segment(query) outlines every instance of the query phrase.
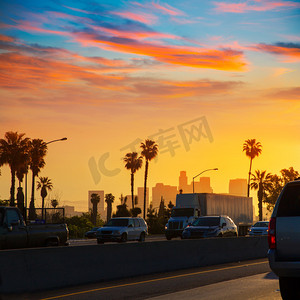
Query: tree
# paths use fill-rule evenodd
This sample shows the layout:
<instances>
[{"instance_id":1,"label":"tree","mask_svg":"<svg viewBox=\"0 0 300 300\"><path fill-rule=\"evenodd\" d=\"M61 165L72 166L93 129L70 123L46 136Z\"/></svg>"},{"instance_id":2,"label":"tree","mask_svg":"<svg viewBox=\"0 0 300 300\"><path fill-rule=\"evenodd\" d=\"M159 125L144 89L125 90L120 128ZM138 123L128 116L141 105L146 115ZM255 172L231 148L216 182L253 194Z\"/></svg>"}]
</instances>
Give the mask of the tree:
<instances>
[{"instance_id":1,"label":"tree","mask_svg":"<svg viewBox=\"0 0 300 300\"><path fill-rule=\"evenodd\" d=\"M98 204L100 201L100 196L98 194L94 193L92 194L91 195L91 199L90 199L93 205L92 212L91 217L92 215L92 221L95 226L96 226L96 221L98 213L97 208Z\"/></svg>"},{"instance_id":2,"label":"tree","mask_svg":"<svg viewBox=\"0 0 300 300\"><path fill-rule=\"evenodd\" d=\"M130 152L132 153L127 153L123 159L125 163L125 168L131 171L131 186L132 204L132 209L134 209L134 175L136 172L136 171L140 169L142 165L142 156L138 156L138 153L136 152Z\"/></svg>"},{"instance_id":3,"label":"tree","mask_svg":"<svg viewBox=\"0 0 300 300\"><path fill-rule=\"evenodd\" d=\"M267 191L270 189L271 185L272 176L270 173L266 173L266 171L259 172L261 171L257 170L256 169L255 174L252 174L251 183L251 188L259 191L257 193L258 199L259 219L261 222L262 220L262 205L263 201L267 196Z\"/></svg>"},{"instance_id":4,"label":"tree","mask_svg":"<svg viewBox=\"0 0 300 300\"><path fill-rule=\"evenodd\" d=\"M107 222L111 219L112 211L112 204L114 201L115 197L110 193L108 194L106 194L105 197L105 201L107 204Z\"/></svg>"},{"instance_id":5,"label":"tree","mask_svg":"<svg viewBox=\"0 0 300 300\"><path fill-rule=\"evenodd\" d=\"M115 214L113 215L116 217L130 217L131 215L131 214L127 208L127 203L126 205L127 200L127 196L123 197L122 193L120 197L120 199L119 197L121 204L117 206L117 210Z\"/></svg>"},{"instance_id":6,"label":"tree","mask_svg":"<svg viewBox=\"0 0 300 300\"><path fill-rule=\"evenodd\" d=\"M247 193L247 197L249 197L250 189L250 180L252 164L252 160L262 152L262 146L260 142L256 142L256 139L247 139L243 145L243 151L247 152L246 153L246 156L250 158L250 165L248 177L248 184Z\"/></svg>"},{"instance_id":7,"label":"tree","mask_svg":"<svg viewBox=\"0 0 300 300\"><path fill-rule=\"evenodd\" d=\"M54 209L55 208L57 207L59 203L58 200L54 199L52 199L51 201L51 205Z\"/></svg>"},{"instance_id":8,"label":"tree","mask_svg":"<svg viewBox=\"0 0 300 300\"><path fill-rule=\"evenodd\" d=\"M265 201L263 202L267 204L267 210L272 211L277 200L285 184L289 182L294 180L299 177L299 175L298 171L295 171L293 167L288 168L290 169L284 169L280 170L281 176L276 175L272 175L271 182L271 184L268 191L267 192L267 197L263 200Z\"/></svg>"},{"instance_id":9,"label":"tree","mask_svg":"<svg viewBox=\"0 0 300 300\"><path fill-rule=\"evenodd\" d=\"M44 200L46 197L48 193L47 192L48 190L51 191L53 187L53 185L51 181L52 180L47 177L39 177L39 181L37 183L37 190L41 189L42 205L42 219L44 219Z\"/></svg>"},{"instance_id":10,"label":"tree","mask_svg":"<svg viewBox=\"0 0 300 300\"><path fill-rule=\"evenodd\" d=\"M29 155L27 150L27 155L26 153L23 161L22 161L18 167L16 174L17 177L19 182L19 187L16 189L18 190L17 195L17 206L20 210L25 218L26 220L26 214L24 200L24 196L23 189L21 185L21 184L23 181L24 175L28 173Z\"/></svg>"},{"instance_id":11,"label":"tree","mask_svg":"<svg viewBox=\"0 0 300 300\"><path fill-rule=\"evenodd\" d=\"M3 165L8 164L10 168L11 172L11 177L10 200L10 206L15 206L15 179L16 173L21 164L25 161L28 154L29 138L24 138L25 134L16 132L9 131L5 133L5 138L0 140L0 166Z\"/></svg>"},{"instance_id":12,"label":"tree","mask_svg":"<svg viewBox=\"0 0 300 300\"><path fill-rule=\"evenodd\" d=\"M145 220L146 210L146 191L148 174L149 162L150 161L156 157L158 153L158 145L152 140L146 139L144 143L142 141L141 145L142 151L141 153L143 157L144 157L146 162L145 165L144 187L144 204L143 217Z\"/></svg>"},{"instance_id":13,"label":"tree","mask_svg":"<svg viewBox=\"0 0 300 300\"><path fill-rule=\"evenodd\" d=\"M171 201L168 203L167 216L168 220L169 219L171 215L172 207L173 209L174 205Z\"/></svg>"},{"instance_id":14,"label":"tree","mask_svg":"<svg viewBox=\"0 0 300 300\"><path fill-rule=\"evenodd\" d=\"M295 171L293 167L288 168L290 169L283 169L280 171L282 176L283 181L283 185L284 185L289 182L294 180L299 177L299 175L298 171Z\"/></svg>"},{"instance_id":15,"label":"tree","mask_svg":"<svg viewBox=\"0 0 300 300\"><path fill-rule=\"evenodd\" d=\"M136 207L130 210L132 217L137 217L140 213L141 215L142 210L140 209L142 208Z\"/></svg>"},{"instance_id":16,"label":"tree","mask_svg":"<svg viewBox=\"0 0 300 300\"><path fill-rule=\"evenodd\" d=\"M35 202L35 196L34 198L35 190L35 178L43 167L45 166L45 162L44 158L47 152L47 145L43 140L39 139L33 139L30 144L30 149L29 153L30 157L30 161L29 165L32 172L32 189L30 205L29 214L29 219L32 219L31 220L36 218L35 207L34 200Z\"/></svg>"},{"instance_id":17,"label":"tree","mask_svg":"<svg viewBox=\"0 0 300 300\"><path fill-rule=\"evenodd\" d=\"M282 177L279 176L275 174L276 175L271 175L270 181L270 185L267 192L266 196L263 201L263 202L267 204L267 209L271 212L280 194L283 187L283 182Z\"/></svg>"},{"instance_id":18,"label":"tree","mask_svg":"<svg viewBox=\"0 0 300 300\"><path fill-rule=\"evenodd\" d=\"M91 220L91 216L90 213L84 213L80 216L75 216L68 218L64 218L67 220L65 220L67 224L68 225L70 238L82 238L84 237L84 233L95 227ZM98 214L97 219L96 226L99 227L99 226L103 226L104 222L100 218Z\"/></svg>"}]
</instances>

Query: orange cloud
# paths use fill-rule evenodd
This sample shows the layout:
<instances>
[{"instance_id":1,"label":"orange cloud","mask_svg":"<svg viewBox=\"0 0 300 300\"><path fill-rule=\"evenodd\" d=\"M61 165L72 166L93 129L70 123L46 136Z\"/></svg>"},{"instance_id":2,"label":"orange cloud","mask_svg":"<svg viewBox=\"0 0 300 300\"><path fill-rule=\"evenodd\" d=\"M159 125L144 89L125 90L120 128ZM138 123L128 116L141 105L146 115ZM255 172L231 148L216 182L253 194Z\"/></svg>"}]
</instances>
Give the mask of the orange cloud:
<instances>
[{"instance_id":1,"label":"orange cloud","mask_svg":"<svg viewBox=\"0 0 300 300\"><path fill-rule=\"evenodd\" d=\"M158 61L166 63L198 68L207 68L228 71L241 71L245 70L246 63L242 52L229 49L223 49L221 50L179 46L163 45L152 43L143 43L132 40L117 38L116 39L99 36L87 33L76 34L75 39L83 45L97 46L103 49L149 56L154 58Z\"/></svg>"},{"instance_id":2,"label":"orange cloud","mask_svg":"<svg viewBox=\"0 0 300 300\"><path fill-rule=\"evenodd\" d=\"M28 21L19 21L17 25L7 25L22 30L31 32L35 31L37 32L72 37L77 42L84 46L89 46L98 47L107 50L148 56L160 62L176 65L197 68L206 68L227 71L244 71L246 68L246 62L242 51L233 50L230 48L226 49L200 48L185 46L165 45L160 39L164 38L179 39L179 37L172 35L154 32L150 30L142 29L138 26L131 27L127 30L123 28L98 26L90 24L86 24L89 28L84 31L80 30L67 32L63 31L47 29L30 24ZM151 37L159 40L149 42L143 42L143 40Z\"/></svg>"},{"instance_id":3,"label":"orange cloud","mask_svg":"<svg viewBox=\"0 0 300 300\"><path fill-rule=\"evenodd\" d=\"M259 44L253 47L253 50L262 51L277 55L279 55L283 56L287 58L286 62L295 62L300 61L300 45L291 43L278 43L274 45L260 44Z\"/></svg>"},{"instance_id":4,"label":"orange cloud","mask_svg":"<svg viewBox=\"0 0 300 300\"><path fill-rule=\"evenodd\" d=\"M215 7L216 5L215 11L220 12L242 13L245 13L251 11L266 11L283 8L281 9L294 8L299 8L300 4L296 2L290 1L283 1L279 0L275 2L276 1L270 1L267 0L263 1L254 1L253 0L254 4L250 5L248 1L241 3L216 2L214 2Z\"/></svg>"}]
</instances>

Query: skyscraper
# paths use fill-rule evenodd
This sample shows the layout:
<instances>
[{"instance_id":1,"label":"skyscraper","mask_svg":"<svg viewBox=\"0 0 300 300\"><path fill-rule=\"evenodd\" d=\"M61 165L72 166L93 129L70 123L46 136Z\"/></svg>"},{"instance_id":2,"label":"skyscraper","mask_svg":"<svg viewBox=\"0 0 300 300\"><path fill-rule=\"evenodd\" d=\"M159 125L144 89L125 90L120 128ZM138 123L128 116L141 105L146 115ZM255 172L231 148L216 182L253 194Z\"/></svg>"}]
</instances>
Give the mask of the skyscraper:
<instances>
[{"instance_id":1,"label":"skyscraper","mask_svg":"<svg viewBox=\"0 0 300 300\"><path fill-rule=\"evenodd\" d=\"M247 196L247 179L231 179L229 182L229 194L233 195L242 196Z\"/></svg>"}]
</instances>

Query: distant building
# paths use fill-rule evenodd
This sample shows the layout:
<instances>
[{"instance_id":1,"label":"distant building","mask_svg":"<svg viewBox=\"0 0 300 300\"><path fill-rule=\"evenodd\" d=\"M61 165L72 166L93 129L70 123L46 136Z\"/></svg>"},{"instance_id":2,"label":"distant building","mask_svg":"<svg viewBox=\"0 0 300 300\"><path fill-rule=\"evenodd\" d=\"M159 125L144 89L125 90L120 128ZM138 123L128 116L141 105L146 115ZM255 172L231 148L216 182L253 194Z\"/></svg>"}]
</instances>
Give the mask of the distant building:
<instances>
[{"instance_id":1,"label":"distant building","mask_svg":"<svg viewBox=\"0 0 300 300\"><path fill-rule=\"evenodd\" d=\"M91 212L93 205L91 201L91 196L92 194L96 194L100 196L100 201L97 206L98 212L102 220L106 220L106 216L107 218L105 207L106 207L105 203L105 199L104 192L103 190L95 190L91 191L88 191L88 208Z\"/></svg>"},{"instance_id":2,"label":"distant building","mask_svg":"<svg viewBox=\"0 0 300 300\"><path fill-rule=\"evenodd\" d=\"M65 217L69 217L68 218L75 216L80 216L84 213L82 212L75 211L75 207L74 206L70 206L66 205L65 206L61 206L64 208L65 212Z\"/></svg>"},{"instance_id":3,"label":"distant building","mask_svg":"<svg viewBox=\"0 0 300 300\"><path fill-rule=\"evenodd\" d=\"M132 209L132 195L126 195L127 199L126 205L127 203L127 209L130 210ZM134 195L134 199L135 203L134 202L135 207L139 207L141 208L140 204L139 203L137 195Z\"/></svg>"},{"instance_id":4,"label":"distant building","mask_svg":"<svg viewBox=\"0 0 300 300\"><path fill-rule=\"evenodd\" d=\"M162 197L163 197L165 205L169 205L167 204L171 201L174 205L176 201L176 196L178 192L178 190L176 186L165 185L162 183L157 183L155 187L152 188L152 205L154 209L159 208L160 202Z\"/></svg>"},{"instance_id":5,"label":"distant building","mask_svg":"<svg viewBox=\"0 0 300 300\"><path fill-rule=\"evenodd\" d=\"M195 181L194 182L194 192L197 193L213 193L213 190L210 185L210 177L200 177L199 180ZM180 172L179 181L179 185L178 190L180 191L181 189L183 193L193 193L193 180L190 185L189 183L188 185L188 179L186 175L186 171L182 171Z\"/></svg>"},{"instance_id":6,"label":"distant building","mask_svg":"<svg viewBox=\"0 0 300 300\"><path fill-rule=\"evenodd\" d=\"M233 195L242 196L247 196L247 179L231 179L229 182L229 194Z\"/></svg>"},{"instance_id":7,"label":"distant building","mask_svg":"<svg viewBox=\"0 0 300 300\"><path fill-rule=\"evenodd\" d=\"M184 193L189 193L190 191L189 192L190 186L188 184L188 179L186 175L186 171L180 171L179 182L178 190L180 191L181 189L183 192Z\"/></svg>"}]
</instances>

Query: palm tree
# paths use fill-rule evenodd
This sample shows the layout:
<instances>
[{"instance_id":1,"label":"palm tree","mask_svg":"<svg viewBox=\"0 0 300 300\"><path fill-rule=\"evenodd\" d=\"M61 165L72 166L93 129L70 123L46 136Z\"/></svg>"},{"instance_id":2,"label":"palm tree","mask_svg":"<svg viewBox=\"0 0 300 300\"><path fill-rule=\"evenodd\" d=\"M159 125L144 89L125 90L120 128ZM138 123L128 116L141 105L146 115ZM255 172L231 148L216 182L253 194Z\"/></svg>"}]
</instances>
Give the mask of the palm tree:
<instances>
[{"instance_id":1,"label":"palm tree","mask_svg":"<svg viewBox=\"0 0 300 300\"><path fill-rule=\"evenodd\" d=\"M37 183L37 190L41 189L42 205L42 220L44 217L44 199L46 198L47 194L47 190L51 191L53 186L51 181L52 180L47 177L39 177L39 181Z\"/></svg>"},{"instance_id":2,"label":"palm tree","mask_svg":"<svg viewBox=\"0 0 300 300\"><path fill-rule=\"evenodd\" d=\"M23 189L21 185L21 184L23 181L24 175L27 175L28 171L29 163L29 147L28 145L28 149L26 152L28 153L24 153L24 159L20 164L17 169L16 174L16 178L17 176L19 183L19 187L16 189L18 190L17 195L17 206L26 220L27 216L26 209L25 210L24 196Z\"/></svg>"},{"instance_id":3,"label":"palm tree","mask_svg":"<svg viewBox=\"0 0 300 300\"><path fill-rule=\"evenodd\" d=\"M24 138L25 133L21 133L9 131L5 133L5 138L0 140L0 165L8 164L11 170L11 177L10 200L10 206L15 206L15 179L16 173L20 165L25 161L28 154L28 150L29 138Z\"/></svg>"},{"instance_id":4,"label":"palm tree","mask_svg":"<svg viewBox=\"0 0 300 300\"><path fill-rule=\"evenodd\" d=\"M115 197L110 193L111 194L106 194L105 197L105 201L107 204L107 222L111 219L112 209L112 204L114 201Z\"/></svg>"},{"instance_id":5,"label":"palm tree","mask_svg":"<svg viewBox=\"0 0 300 300\"><path fill-rule=\"evenodd\" d=\"M145 220L146 212L146 190L148 173L149 161L150 161L156 157L158 153L158 145L152 140L146 139L144 143L142 142L140 147L142 148L142 152L141 153L143 157L144 157L146 162L145 167L144 186L144 196L143 217Z\"/></svg>"},{"instance_id":6,"label":"palm tree","mask_svg":"<svg viewBox=\"0 0 300 300\"><path fill-rule=\"evenodd\" d=\"M252 164L252 160L262 152L262 146L260 142L256 142L256 139L247 139L243 145L243 151L247 152L246 153L246 156L250 158L250 167L248 177L248 184L247 193L247 197L249 197L250 189L250 180Z\"/></svg>"},{"instance_id":7,"label":"palm tree","mask_svg":"<svg viewBox=\"0 0 300 300\"><path fill-rule=\"evenodd\" d=\"M98 194L94 193L92 194L91 195L91 199L90 199L93 205L92 212L92 221L94 225L95 227L96 225L98 211L97 213L97 206L100 201L100 196Z\"/></svg>"},{"instance_id":8,"label":"palm tree","mask_svg":"<svg viewBox=\"0 0 300 300\"><path fill-rule=\"evenodd\" d=\"M255 174L252 174L251 183L251 189L253 189L258 190L257 194L258 198L259 217L259 221L262 221L262 207L263 199L267 197L267 193L266 192L271 188L272 184L272 176L270 173L266 173L266 171L259 172L261 171L257 170L256 169Z\"/></svg>"},{"instance_id":9,"label":"palm tree","mask_svg":"<svg viewBox=\"0 0 300 300\"><path fill-rule=\"evenodd\" d=\"M34 201L35 187L35 178L43 167L45 166L45 162L44 158L47 152L47 145L43 140L39 139L33 139L31 142L29 155L30 153L30 161L29 165L32 172L32 191L30 204L29 215L29 219L35 219L36 217Z\"/></svg>"},{"instance_id":10,"label":"palm tree","mask_svg":"<svg viewBox=\"0 0 300 300\"><path fill-rule=\"evenodd\" d=\"M131 171L131 186L132 204L132 209L134 209L134 175L138 169L140 169L142 165L142 156L138 156L138 153L136 152L130 152L132 153L127 153L123 159L125 163L125 168Z\"/></svg>"}]
</instances>

